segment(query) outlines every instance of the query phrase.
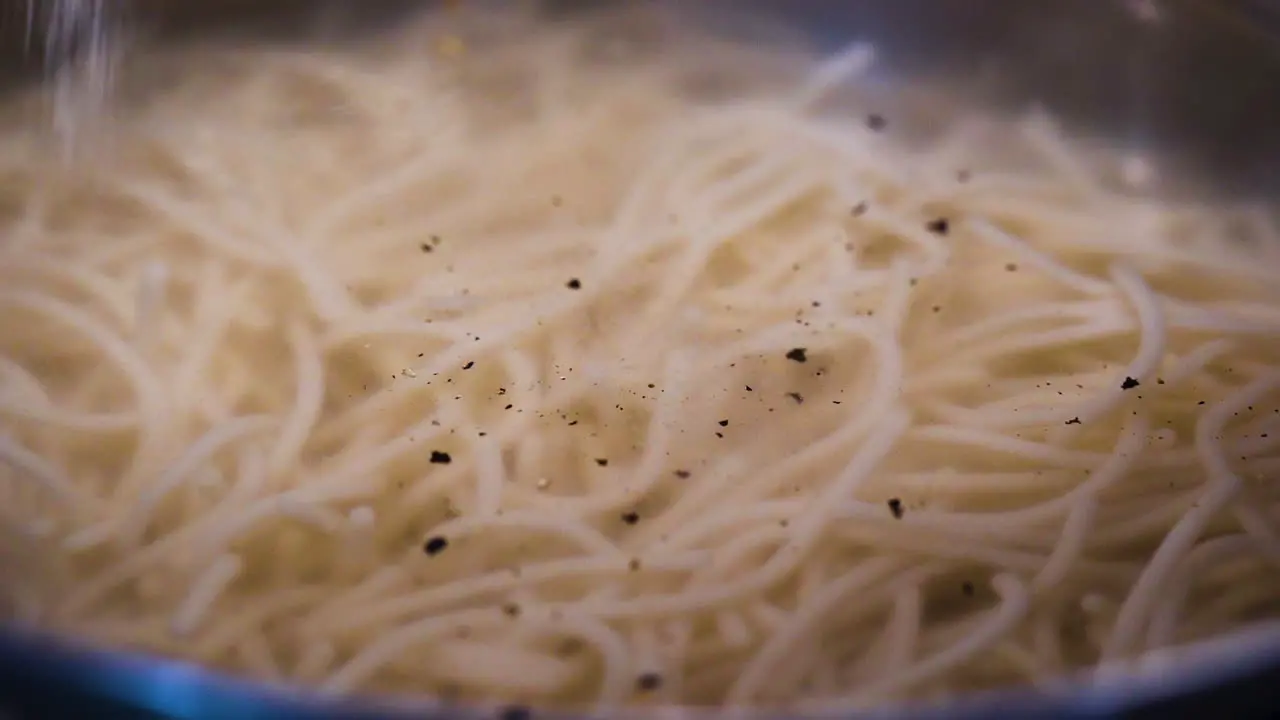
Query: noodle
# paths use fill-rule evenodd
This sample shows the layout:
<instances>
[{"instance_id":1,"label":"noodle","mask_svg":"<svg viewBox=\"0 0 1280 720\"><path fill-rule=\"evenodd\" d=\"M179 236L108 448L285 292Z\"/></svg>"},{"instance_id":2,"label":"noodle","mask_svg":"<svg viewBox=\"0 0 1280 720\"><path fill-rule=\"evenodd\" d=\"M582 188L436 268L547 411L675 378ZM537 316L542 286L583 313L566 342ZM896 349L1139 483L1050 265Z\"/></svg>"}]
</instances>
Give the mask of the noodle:
<instances>
[{"instance_id":1,"label":"noodle","mask_svg":"<svg viewBox=\"0 0 1280 720\"><path fill-rule=\"evenodd\" d=\"M1019 123L963 110L938 134L907 139L889 110L865 103L858 81L875 63L872 48L855 44L827 58L701 35L653 8L630 17L549 25L511 9L432 12L374 45L284 50L191 48L153 58L181 71L123 107L104 156L73 165L46 162L50 139L13 126L0 137L0 619L333 692L378 692L595 709L672 704L838 709L1044 681L1202 639L1245 631L1280 608L1280 410L1280 292L1267 271L1280 239L1265 210L1147 198L1107 178L1152 172L1117 152L1084 150L1042 113ZM1246 222L1258 242L1231 244L1226 234Z\"/></svg>"}]
</instances>

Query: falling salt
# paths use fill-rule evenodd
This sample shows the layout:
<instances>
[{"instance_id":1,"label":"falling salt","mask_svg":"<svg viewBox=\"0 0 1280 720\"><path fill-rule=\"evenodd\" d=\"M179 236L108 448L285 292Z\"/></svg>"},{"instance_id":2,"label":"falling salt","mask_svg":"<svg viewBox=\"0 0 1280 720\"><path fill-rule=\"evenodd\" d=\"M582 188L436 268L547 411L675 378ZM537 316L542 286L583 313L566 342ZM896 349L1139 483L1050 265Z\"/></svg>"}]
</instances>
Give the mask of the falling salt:
<instances>
[{"instance_id":1,"label":"falling salt","mask_svg":"<svg viewBox=\"0 0 1280 720\"><path fill-rule=\"evenodd\" d=\"M27 42L30 47L36 32L44 32L45 66L50 82L52 122L54 131L69 153L77 150L86 129L105 113L108 98L114 85L116 67L120 50L119 3L114 0L27 0Z\"/></svg>"}]
</instances>

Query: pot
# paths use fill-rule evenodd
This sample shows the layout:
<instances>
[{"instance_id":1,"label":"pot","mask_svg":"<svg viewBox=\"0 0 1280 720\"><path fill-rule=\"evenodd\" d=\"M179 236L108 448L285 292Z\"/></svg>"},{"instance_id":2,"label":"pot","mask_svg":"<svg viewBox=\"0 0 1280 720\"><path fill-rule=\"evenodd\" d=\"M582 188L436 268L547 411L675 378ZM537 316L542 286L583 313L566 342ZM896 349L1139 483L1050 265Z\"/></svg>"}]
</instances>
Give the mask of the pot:
<instances>
[{"instance_id":1,"label":"pot","mask_svg":"<svg viewBox=\"0 0 1280 720\"><path fill-rule=\"evenodd\" d=\"M953 89L967 100L997 108L1020 109L1035 101L1076 130L1108 138L1177 170L1193 182L1166 190L1261 200L1280 194L1280 7L1273 3L1218 0L856 0L705 0L697 5L699 17L730 23L745 10L794 24L821 48L835 49L853 40L871 41L877 49L878 67L872 81L924 80ZM83 646L13 627L0 627L0 720L47 718L266 718L394 720L400 718L480 719L479 710L377 698L332 700L298 689L257 684L178 662ZM849 716L907 719L1062 718L1272 717L1280 702L1280 624L1173 652L1154 655L1120 672L1099 671L1041 688L964 697L941 707L895 707ZM220 34L263 43L292 42L316 26L311 20L324 5L330 34L370 33L392 25L422 3L409 0L270 0L138 0L121 15L134 35L173 44ZM0 77L7 86L41 81L49 54L41 32L28 33L27 19L10 7L0 21ZM548 0L544 12L577 12L586 2Z\"/></svg>"}]
</instances>

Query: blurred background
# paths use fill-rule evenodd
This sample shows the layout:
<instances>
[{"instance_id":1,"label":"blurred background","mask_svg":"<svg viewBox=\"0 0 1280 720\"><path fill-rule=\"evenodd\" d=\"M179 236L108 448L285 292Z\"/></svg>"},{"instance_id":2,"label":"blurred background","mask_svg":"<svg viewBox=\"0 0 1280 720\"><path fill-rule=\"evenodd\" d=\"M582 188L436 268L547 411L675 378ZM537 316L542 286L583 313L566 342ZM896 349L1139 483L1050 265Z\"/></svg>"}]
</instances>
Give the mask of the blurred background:
<instances>
[{"instance_id":1,"label":"blurred background","mask_svg":"<svg viewBox=\"0 0 1280 720\"><path fill-rule=\"evenodd\" d=\"M894 74L940 80L984 101L1023 105L1037 99L1055 113L1099 133L1164 152L1172 148L1217 190L1255 195L1280 190L1280 137L1271 118L1280 117L1280 3L1275 0L983 0L899 0L889 3L866 0L702 0L700 13L714 23L717 12L727 18L743 7L805 30L818 45L834 46L852 39L871 39ZM278 42L298 38L339 37L390 25L430 0L0 0L0 91L23 78L40 78L52 65L85 55L95 13L81 12L81 26L61 34L64 40L50 46L46 29L65 20L70 7L98 8L119 34L124 52L152 40L173 43L223 32ZM544 11L563 14L615 0L534 0ZM457 4L493 0L452 0Z\"/></svg>"}]
</instances>

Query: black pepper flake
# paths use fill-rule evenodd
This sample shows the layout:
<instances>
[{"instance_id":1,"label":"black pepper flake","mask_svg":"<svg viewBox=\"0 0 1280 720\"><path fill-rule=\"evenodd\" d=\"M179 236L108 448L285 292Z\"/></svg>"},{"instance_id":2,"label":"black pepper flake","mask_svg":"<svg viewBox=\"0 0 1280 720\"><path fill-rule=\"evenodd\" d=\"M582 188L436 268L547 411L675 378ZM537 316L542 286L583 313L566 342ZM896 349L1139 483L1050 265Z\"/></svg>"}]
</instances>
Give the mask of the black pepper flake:
<instances>
[{"instance_id":1,"label":"black pepper flake","mask_svg":"<svg viewBox=\"0 0 1280 720\"><path fill-rule=\"evenodd\" d=\"M729 419L723 419L719 421L718 420L718 425L722 427L727 427L729 423Z\"/></svg>"},{"instance_id":2,"label":"black pepper flake","mask_svg":"<svg viewBox=\"0 0 1280 720\"><path fill-rule=\"evenodd\" d=\"M675 476L680 479L687 479L691 477L691 472L687 470L677 470L673 472Z\"/></svg>"},{"instance_id":3,"label":"black pepper flake","mask_svg":"<svg viewBox=\"0 0 1280 720\"><path fill-rule=\"evenodd\" d=\"M451 456L446 452L432 450L430 457L430 463L435 464L447 464L451 463Z\"/></svg>"},{"instance_id":4,"label":"black pepper flake","mask_svg":"<svg viewBox=\"0 0 1280 720\"><path fill-rule=\"evenodd\" d=\"M442 243L442 238L438 235L431 235L430 239L433 246L438 246Z\"/></svg>"},{"instance_id":5,"label":"black pepper flake","mask_svg":"<svg viewBox=\"0 0 1280 720\"><path fill-rule=\"evenodd\" d=\"M1201 406L1206 405L1206 401L1202 400L1198 402L1197 405Z\"/></svg>"},{"instance_id":6,"label":"black pepper flake","mask_svg":"<svg viewBox=\"0 0 1280 720\"><path fill-rule=\"evenodd\" d=\"M851 217L860 217L868 211L868 204L865 202L858 202L851 210Z\"/></svg>"},{"instance_id":7,"label":"black pepper flake","mask_svg":"<svg viewBox=\"0 0 1280 720\"><path fill-rule=\"evenodd\" d=\"M800 363L803 363L807 361L807 349L802 347L796 347L786 353L785 357L789 360Z\"/></svg>"},{"instance_id":8,"label":"black pepper flake","mask_svg":"<svg viewBox=\"0 0 1280 720\"><path fill-rule=\"evenodd\" d=\"M521 609L519 605L513 602L508 602L501 607L504 614L510 617L517 617L521 614Z\"/></svg>"},{"instance_id":9,"label":"black pepper flake","mask_svg":"<svg viewBox=\"0 0 1280 720\"><path fill-rule=\"evenodd\" d=\"M1005 270L1009 272L1014 272L1018 270L1018 265L1015 263L1007 263L1005 266Z\"/></svg>"},{"instance_id":10,"label":"black pepper flake","mask_svg":"<svg viewBox=\"0 0 1280 720\"><path fill-rule=\"evenodd\" d=\"M1158 385L1163 385L1165 384L1165 380L1161 378L1157 378L1156 381Z\"/></svg>"},{"instance_id":11,"label":"black pepper flake","mask_svg":"<svg viewBox=\"0 0 1280 720\"><path fill-rule=\"evenodd\" d=\"M474 361L470 361L463 365L462 368L464 370L468 370L474 367L475 363Z\"/></svg>"},{"instance_id":12,"label":"black pepper flake","mask_svg":"<svg viewBox=\"0 0 1280 720\"><path fill-rule=\"evenodd\" d=\"M647 672L638 676L636 684L638 690L642 692L651 692L660 688L662 684L662 677L657 673L651 672Z\"/></svg>"},{"instance_id":13,"label":"black pepper flake","mask_svg":"<svg viewBox=\"0 0 1280 720\"><path fill-rule=\"evenodd\" d=\"M606 467L609 463L608 459L604 458L596 458L595 461L596 464L601 467Z\"/></svg>"},{"instance_id":14,"label":"black pepper flake","mask_svg":"<svg viewBox=\"0 0 1280 720\"><path fill-rule=\"evenodd\" d=\"M629 571L635 572L641 570L641 561L637 558L631 558L628 563L628 567Z\"/></svg>"},{"instance_id":15,"label":"black pepper flake","mask_svg":"<svg viewBox=\"0 0 1280 720\"><path fill-rule=\"evenodd\" d=\"M419 245L421 252L425 253L429 253L434 250L433 246L428 243L424 242Z\"/></svg>"},{"instance_id":16,"label":"black pepper flake","mask_svg":"<svg viewBox=\"0 0 1280 720\"><path fill-rule=\"evenodd\" d=\"M803 404L804 400L803 396L797 392L787 392L787 397L793 400L797 404Z\"/></svg>"},{"instance_id":17,"label":"black pepper flake","mask_svg":"<svg viewBox=\"0 0 1280 720\"><path fill-rule=\"evenodd\" d=\"M1083 423L1079 417L1075 417L1065 422L1066 425L1078 425Z\"/></svg>"},{"instance_id":18,"label":"black pepper flake","mask_svg":"<svg viewBox=\"0 0 1280 720\"><path fill-rule=\"evenodd\" d=\"M579 290L582 286L581 281L577 278L572 278L566 282L566 286L568 289L575 290Z\"/></svg>"},{"instance_id":19,"label":"black pepper flake","mask_svg":"<svg viewBox=\"0 0 1280 720\"><path fill-rule=\"evenodd\" d=\"M747 392L752 392L753 390L752 386L748 385L743 386Z\"/></svg>"},{"instance_id":20,"label":"black pepper flake","mask_svg":"<svg viewBox=\"0 0 1280 720\"><path fill-rule=\"evenodd\" d=\"M939 218L929 221L926 225L926 229L930 232L937 235L944 236L948 234L949 230L949 221L945 218Z\"/></svg>"},{"instance_id":21,"label":"black pepper flake","mask_svg":"<svg viewBox=\"0 0 1280 720\"><path fill-rule=\"evenodd\" d=\"M498 713L498 720L530 720L532 717L532 712L528 707L520 705L513 705L502 708Z\"/></svg>"},{"instance_id":22,"label":"black pepper flake","mask_svg":"<svg viewBox=\"0 0 1280 720\"><path fill-rule=\"evenodd\" d=\"M462 693L462 689L456 685L446 684L438 689L437 696L442 703L446 705L452 705L457 703Z\"/></svg>"},{"instance_id":23,"label":"black pepper flake","mask_svg":"<svg viewBox=\"0 0 1280 720\"><path fill-rule=\"evenodd\" d=\"M441 536L433 536L426 541L423 546L424 553L430 556L436 556L448 548L448 540Z\"/></svg>"},{"instance_id":24,"label":"black pepper flake","mask_svg":"<svg viewBox=\"0 0 1280 720\"><path fill-rule=\"evenodd\" d=\"M638 513L634 511L625 512L621 517L623 522L629 525L634 525L638 523L640 519L640 517Z\"/></svg>"},{"instance_id":25,"label":"black pepper flake","mask_svg":"<svg viewBox=\"0 0 1280 720\"><path fill-rule=\"evenodd\" d=\"M898 498L890 498L887 502L890 511L893 515L895 519L901 519L904 514L904 507L902 501Z\"/></svg>"},{"instance_id":26,"label":"black pepper flake","mask_svg":"<svg viewBox=\"0 0 1280 720\"><path fill-rule=\"evenodd\" d=\"M576 638L567 638L554 650L558 656L565 657L573 656L582 651L583 647L582 641Z\"/></svg>"},{"instance_id":27,"label":"black pepper flake","mask_svg":"<svg viewBox=\"0 0 1280 720\"><path fill-rule=\"evenodd\" d=\"M869 114L866 120L866 124L869 129L876 132L883 130L887 125L887 121L884 116L877 113Z\"/></svg>"},{"instance_id":28,"label":"black pepper flake","mask_svg":"<svg viewBox=\"0 0 1280 720\"><path fill-rule=\"evenodd\" d=\"M1140 382L1136 379L1131 377L1126 376L1124 380L1121 385L1121 390L1128 390L1139 386Z\"/></svg>"},{"instance_id":29,"label":"black pepper flake","mask_svg":"<svg viewBox=\"0 0 1280 720\"><path fill-rule=\"evenodd\" d=\"M975 593L975 588L972 582L964 581L961 586L961 590L964 595L968 597L972 597Z\"/></svg>"}]
</instances>

